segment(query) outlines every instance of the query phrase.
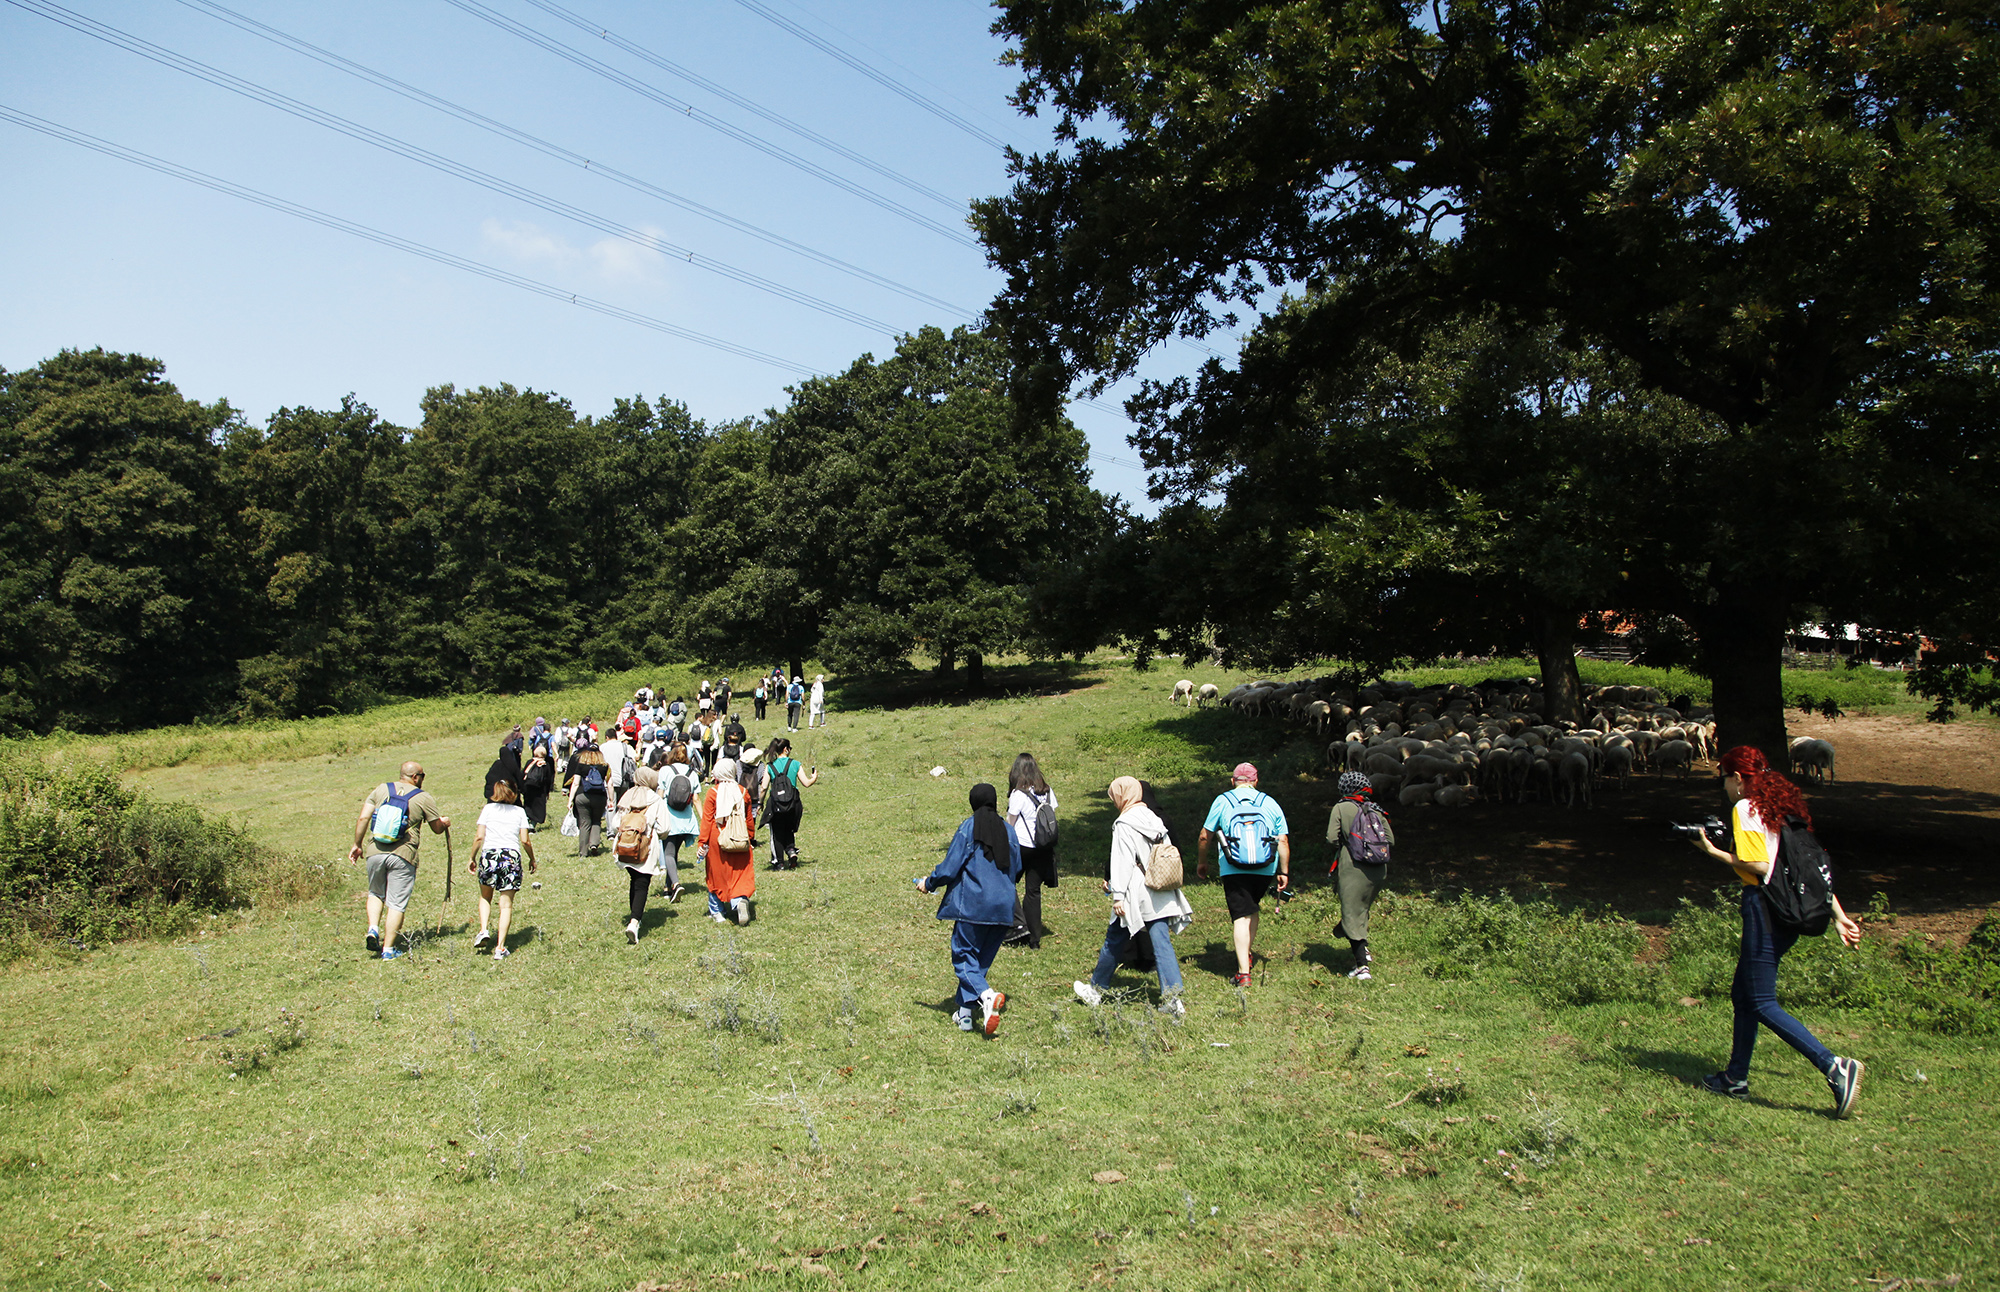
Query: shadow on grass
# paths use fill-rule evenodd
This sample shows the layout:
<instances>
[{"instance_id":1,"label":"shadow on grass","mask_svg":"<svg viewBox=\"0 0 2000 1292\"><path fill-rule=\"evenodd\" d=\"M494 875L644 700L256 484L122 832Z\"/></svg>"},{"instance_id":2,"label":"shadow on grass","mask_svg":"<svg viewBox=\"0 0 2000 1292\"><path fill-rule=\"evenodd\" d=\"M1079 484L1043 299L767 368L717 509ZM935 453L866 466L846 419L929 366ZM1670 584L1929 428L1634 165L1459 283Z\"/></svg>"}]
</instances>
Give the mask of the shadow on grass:
<instances>
[{"instance_id":1,"label":"shadow on grass","mask_svg":"<svg viewBox=\"0 0 2000 1292\"><path fill-rule=\"evenodd\" d=\"M962 673L942 679L933 672L911 671L895 675L858 678L829 687L828 706L830 717L836 721L841 710L881 709L889 711L920 707L958 707L979 701L1031 696L1054 696L1096 685L1101 679L1101 665L1062 660L1015 665L987 665L983 686L971 687Z\"/></svg>"},{"instance_id":2,"label":"shadow on grass","mask_svg":"<svg viewBox=\"0 0 2000 1292\"><path fill-rule=\"evenodd\" d=\"M1683 1084L1698 1092L1707 1093L1700 1084L1701 1077L1715 1071L1715 1059L1672 1050L1655 1050L1629 1045L1619 1045L1613 1049L1629 1066L1655 1072ZM1753 1094L1744 1102L1761 1107L1784 1111L1818 1114L1831 1119L1831 1108L1822 1104L1809 1104L1763 1098ZM1720 1101L1727 1097L1718 1095L1713 1097Z\"/></svg>"}]
</instances>

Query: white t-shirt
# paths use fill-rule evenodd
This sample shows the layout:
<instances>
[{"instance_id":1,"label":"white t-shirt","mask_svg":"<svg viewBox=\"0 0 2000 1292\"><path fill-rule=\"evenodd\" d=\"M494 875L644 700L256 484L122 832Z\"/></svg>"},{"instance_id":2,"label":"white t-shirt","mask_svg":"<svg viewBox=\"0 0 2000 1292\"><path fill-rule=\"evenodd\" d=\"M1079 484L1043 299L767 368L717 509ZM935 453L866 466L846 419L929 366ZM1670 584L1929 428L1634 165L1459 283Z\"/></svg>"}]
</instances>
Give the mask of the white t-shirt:
<instances>
[{"instance_id":1,"label":"white t-shirt","mask_svg":"<svg viewBox=\"0 0 2000 1292\"><path fill-rule=\"evenodd\" d=\"M521 837L529 831L530 823L524 809L517 804L490 802L482 806L476 825L484 828L483 848L487 850L505 850L523 853Z\"/></svg>"},{"instance_id":2,"label":"white t-shirt","mask_svg":"<svg viewBox=\"0 0 2000 1292\"><path fill-rule=\"evenodd\" d=\"M1007 809L1008 819L1015 832L1016 841L1022 848L1034 847L1034 828L1039 806L1036 796L1025 790L1014 790L1009 796ZM1045 801L1053 808L1058 806L1055 794L1052 788L1040 801Z\"/></svg>"},{"instance_id":3,"label":"white t-shirt","mask_svg":"<svg viewBox=\"0 0 2000 1292\"><path fill-rule=\"evenodd\" d=\"M624 780L628 762L631 757L631 750L620 741L610 741L601 746L601 752L605 758L607 780L613 787Z\"/></svg>"},{"instance_id":4,"label":"white t-shirt","mask_svg":"<svg viewBox=\"0 0 2000 1292\"><path fill-rule=\"evenodd\" d=\"M824 709L825 697L825 691L823 683L817 681L811 686L810 699L810 706L816 710Z\"/></svg>"},{"instance_id":5,"label":"white t-shirt","mask_svg":"<svg viewBox=\"0 0 2000 1292\"><path fill-rule=\"evenodd\" d=\"M1732 849L1740 861L1748 863L1773 863L1778 855L1778 833L1767 827L1747 797L1738 800L1734 805L1732 816Z\"/></svg>"}]
</instances>

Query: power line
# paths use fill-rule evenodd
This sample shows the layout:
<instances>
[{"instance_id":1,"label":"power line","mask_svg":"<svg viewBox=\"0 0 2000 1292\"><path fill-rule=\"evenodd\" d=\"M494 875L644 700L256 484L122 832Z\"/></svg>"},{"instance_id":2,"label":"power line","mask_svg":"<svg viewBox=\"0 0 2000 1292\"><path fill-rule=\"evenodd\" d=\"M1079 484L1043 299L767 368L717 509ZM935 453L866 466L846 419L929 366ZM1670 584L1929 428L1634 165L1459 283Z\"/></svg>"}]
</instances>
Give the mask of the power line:
<instances>
[{"instance_id":1,"label":"power line","mask_svg":"<svg viewBox=\"0 0 2000 1292\"><path fill-rule=\"evenodd\" d=\"M186 74L450 175L591 227L617 238L845 321L894 336L898 330L888 323L761 276L511 182L222 71L44 0L7 0L18 7Z\"/></svg>"},{"instance_id":2,"label":"power line","mask_svg":"<svg viewBox=\"0 0 2000 1292\"><path fill-rule=\"evenodd\" d=\"M718 84L549 0L525 0L529 4L601 39L641 60L690 82L738 107L831 151L871 171L956 211L963 211L965 203L902 174Z\"/></svg>"},{"instance_id":3,"label":"power line","mask_svg":"<svg viewBox=\"0 0 2000 1292\"><path fill-rule=\"evenodd\" d=\"M773 11L756 0L736 0L740 5L813 46L872 80L998 151L1007 152L1008 143L957 113L803 27Z\"/></svg>"},{"instance_id":4,"label":"power line","mask_svg":"<svg viewBox=\"0 0 2000 1292\"><path fill-rule=\"evenodd\" d=\"M467 108L208 0L178 0L182 4L253 35L420 104L651 197L908 298L968 319L976 318L977 313L734 216Z\"/></svg>"},{"instance_id":5,"label":"power line","mask_svg":"<svg viewBox=\"0 0 2000 1292\"><path fill-rule=\"evenodd\" d=\"M445 0L449 4L641 96L895 214L952 241L976 249L982 244L964 233L849 180L794 153L705 112L699 112L691 103L681 100L498 13L476 0Z\"/></svg>"},{"instance_id":6,"label":"power line","mask_svg":"<svg viewBox=\"0 0 2000 1292\"><path fill-rule=\"evenodd\" d=\"M564 289L395 235L159 158L0 104L0 118L44 134L236 198L510 286L741 357L809 377L826 375L805 365Z\"/></svg>"}]
</instances>

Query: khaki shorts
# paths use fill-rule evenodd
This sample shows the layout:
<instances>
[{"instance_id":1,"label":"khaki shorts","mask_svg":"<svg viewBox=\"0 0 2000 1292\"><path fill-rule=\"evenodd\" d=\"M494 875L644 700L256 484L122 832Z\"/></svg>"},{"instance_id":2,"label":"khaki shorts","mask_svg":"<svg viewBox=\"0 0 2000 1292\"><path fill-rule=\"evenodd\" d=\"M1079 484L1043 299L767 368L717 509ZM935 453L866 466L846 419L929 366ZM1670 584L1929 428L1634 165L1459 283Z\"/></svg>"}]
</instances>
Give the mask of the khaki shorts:
<instances>
[{"instance_id":1,"label":"khaki shorts","mask_svg":"<svg viewBox=\"0 0 2000 1292\"><path fill-rule=\"evenodd\" d=\"M405 860L398 855L377 853L368 857L368 881L370 894L383 901L390 910L401 912L406 909L413 893L417 866L415 862Z\"/></svg>"}]
</instances>

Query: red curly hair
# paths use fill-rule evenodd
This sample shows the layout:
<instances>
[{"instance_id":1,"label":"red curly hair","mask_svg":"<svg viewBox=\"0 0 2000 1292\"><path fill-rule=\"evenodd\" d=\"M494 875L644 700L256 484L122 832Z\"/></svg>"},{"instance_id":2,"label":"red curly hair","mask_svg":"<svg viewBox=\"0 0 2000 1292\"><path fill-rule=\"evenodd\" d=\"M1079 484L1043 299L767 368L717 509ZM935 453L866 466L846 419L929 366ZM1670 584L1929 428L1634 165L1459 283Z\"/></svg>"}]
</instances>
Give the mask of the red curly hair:
<instances>
[{"instance_id":1,"label":"red curly hair","mask_svg":"<svg viewBox=\"0 0 2000 1292\"><path fill-rule=\"evenodd\" d=\"M1771 768L1764 754L1753 746L1737 746L1724 753L1718 764L1723 775L1735 775L1742 779L1744 795L1767 828L1778 831L1789 816L1803 818L1810 829L1811 819L1802 791L1784 775Z\"/></svg>"}]
</instances>

